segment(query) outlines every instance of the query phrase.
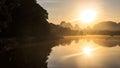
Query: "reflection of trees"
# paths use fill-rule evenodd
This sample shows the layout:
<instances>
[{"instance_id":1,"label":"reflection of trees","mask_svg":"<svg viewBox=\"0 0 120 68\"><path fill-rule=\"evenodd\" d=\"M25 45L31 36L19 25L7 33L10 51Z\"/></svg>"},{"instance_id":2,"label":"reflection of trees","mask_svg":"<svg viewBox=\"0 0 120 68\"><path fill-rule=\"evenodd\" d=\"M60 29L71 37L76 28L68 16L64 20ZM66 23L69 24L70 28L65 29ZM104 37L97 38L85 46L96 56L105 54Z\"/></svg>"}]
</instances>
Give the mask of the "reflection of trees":
<instances>
[{"instance_id":1,"label":"reflection of trees","mask_svg":"<svg viewBox=\"0 0 120 68\"><path fill-rule=\"evenodd\" d=\"M44 42L35 42L23 43L16 45L21 47L8 47L6 48L6 52L4 48L4 52L1 53L0 51L0 68L10 68L8 67L13 68L47 68L47 64L45 63L47 59L47 57L50 52L52 47L56 45L58 45L58 43L54 41L48 41ZM12 48L13 49L11 49L8 48ZM7 49L8 49L9 49L8 51Z\"/></svg>"},{"instance_id":2,"label":"reflection of trees","mask_svg":"<svg viewBox=\"0 0 120 68\"><path fill-rule=\"evenodd\" d=\"M4 50L4 53L0 53L0 61L1 59L0 64L1 62L0 68L6 68L10 67L15 68L47 68L47 64L45 63L47 59L47 57L51 51L51 48L60 44L63 45L69 45L72 41L76 41L76 43L78 42L80 38L76 38L71 37L63 39L60 40L56 40L55 42L55 40L39 42L33 41L25 43L21 43L17 45L18 47L12 46L14 47L10 46L12 47L8 46L6 49L6 53ZM102 38L94 38L90 39L92 40L97 44L102 45L100 46L112 47L117 46L115 45L120 44L120 38L118 37L110 37L104 38L104 37Z\"/></svg>"},{"instance_id":3,"label":"reflection of trees","mask_svg":"<svg viewBox=\"0 0 120 68\"><path fill-rule=\"evenodd\" d=\"M70 45L72 41L75 41L77 44L79 42L79 38L69 38L67 39L61 39L59 42L59 44L64 45Z\"/></svg>"},{"instance_id":4,"label":"reflection of trees","mask_svg":"<svg viewBox=\"0 0 120 68\"><path fill-rule=\"evenodd\" d=\"M75 39L75 42L76 44L79 43L79 39Z\"/></svg>"},{"instance_id":5,"label":"reflection of trees","mask_svg":"<svg viewBox=\"0 0 120 68\"><path fill-rule=\"evenodd\" d=\"M58 40L54 41L56 40L47 41L47 40L42 42L38 41L39 42L33 41L31 41L26 43L24 42L25 43L18 42L20 43L16 45L16 44L13 45L11 44L13 43L9 44L11 43L8 44L9 46L6 46L3 50L5 50L1 52L3 53L0 52L0 68L10 68L8 67L15 68L47 68L47 64L45 63L47 59L47 57L51 51L51 48L54 46L56 46L60 44L63 45L68 45L74 40L78 41L78 39L73 38L75 39L68 39ZM12 45L12 46L11 46L9 45Z\"/></svg>"},{"instance_id":6,"label":"reflection of trees","mask_svg":"<svg viewBox=\"0 0 120 68\"><path fill-rule=\"evenodd\" d=\"M113 47L119 45L120 47L120 41L119 43L120 39L120 38L116 37L111 37L107 38L102 38L96 39L92 39L96 44L107 47Z\"/></svg>"}]
</instances>

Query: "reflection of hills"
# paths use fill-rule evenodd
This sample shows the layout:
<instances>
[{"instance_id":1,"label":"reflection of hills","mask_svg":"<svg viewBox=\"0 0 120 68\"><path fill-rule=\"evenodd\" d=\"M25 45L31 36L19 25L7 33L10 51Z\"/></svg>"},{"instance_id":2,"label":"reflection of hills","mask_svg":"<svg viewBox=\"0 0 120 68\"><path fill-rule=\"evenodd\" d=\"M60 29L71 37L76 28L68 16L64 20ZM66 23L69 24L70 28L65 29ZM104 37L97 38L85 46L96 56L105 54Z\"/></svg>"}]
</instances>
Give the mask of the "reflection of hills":
<instances>
[{"instance_id":1,"label":"reflection of hills","mask_svg":"<svg viewBox=\"0 0 120 68\"><path fill-rule=\"evenodd\" d=\"M79 40L84 39L90 41L91 40L95 43L101 46L109 47L113 47L119 45L120 47L120 36L116 36L112 37L113 36L108 36L104 35L106 36L81 36L73 37L75 36L70 36L64 37L66 38L61 40L60 39L59 44L63 45L67 45L71 44L72 41L75 41L76 45L79 41Z\"/></svg>"},{"instance_id":2,"label":"reflection of hills","mask_svg":"<svg viewBox=\"0 0 120 68\"><path fill-rule=\"evenodd\" d=\"M113 47L119 45L120 47L120 37L110 37L106 38L103 38L93 39L94 42L99 45L109 47Z\"/></svg>"},{"instance_id":3,"label":"reflection of hills","mask_svg":"<svg viewBox=\"0 0 120 68\"><path fill-rule=\"evenodd\" d=\"M102 22L97 24L93 27L93 30L101 30L114 31L120 31L120 22L118 25L116 22L108 21L104 21L106 22Z\"/></svg>"}]
</instances>

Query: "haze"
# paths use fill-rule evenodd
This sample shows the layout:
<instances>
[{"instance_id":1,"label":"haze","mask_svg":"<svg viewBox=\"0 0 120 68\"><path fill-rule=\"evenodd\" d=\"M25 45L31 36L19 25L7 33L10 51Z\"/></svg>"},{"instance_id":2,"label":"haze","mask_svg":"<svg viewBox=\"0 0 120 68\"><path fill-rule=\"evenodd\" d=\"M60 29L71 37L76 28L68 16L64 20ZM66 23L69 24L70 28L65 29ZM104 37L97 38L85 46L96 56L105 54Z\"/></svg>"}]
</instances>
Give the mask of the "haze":
<instances>
[{"instance_id":1,"label":"haze","mask_svg":"<svg viewBox=\"0 0 120 68\"><path fill-rule=\"evenodd\" d=\"M93 22L109 21L112 21L119 22L120 20L119 21L120 13L119 15L120 9L119 5L120 6L119 2L120 4L120 0L38 0L39 5L40 4L48 11L49 15L49 21L53 23L58 24L62 21L68 21L78 18L79 12L80 12L84 9L88 8L92 8L96 9L99 13L99 15L96 21Z\"/></svg>"}]
</instances>

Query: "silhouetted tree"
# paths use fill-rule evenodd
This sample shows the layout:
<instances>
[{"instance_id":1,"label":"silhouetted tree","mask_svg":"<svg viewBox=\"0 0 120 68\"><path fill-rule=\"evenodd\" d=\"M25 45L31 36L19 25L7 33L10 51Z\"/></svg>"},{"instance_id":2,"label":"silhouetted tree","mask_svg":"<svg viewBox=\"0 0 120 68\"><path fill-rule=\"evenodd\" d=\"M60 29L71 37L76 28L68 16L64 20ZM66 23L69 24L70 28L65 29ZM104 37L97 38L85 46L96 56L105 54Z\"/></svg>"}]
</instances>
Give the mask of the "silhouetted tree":
<instances>
[{"instance_id":1,"label":"silhouetted tree","mask_svg":"<svg viewBox=\"0 0 120 68\"><path fill-rule=\"evenodd\" d=\"M5 4L6 0L1 0L0 3L0 28L1 32L5 30L7 29L5 28L7 28L9 23L10 23L12 19L11 20L11 16L9 12L8 6Z\"/></svg>"},{"instance_id":2,"label":"silhouetted tree","mask_svg":"<svg viewBox=\"0 0 120 68\"><path fill-rule=\"evenodd\" d=\"M0 21L2 21L1 23L2 23L0 28L2 29L5 26L2 24L6 24L6 23L1 20L3 20L8 21L4 19L8 19L10 18L11 20L9 24L8 25L7 23L8 27L2 31L2 34L5 36L14 37L33 36L41 37L46 36L50 34L50 30L48 20L47 22L48 16L48 15L47 11L38 4L37 5L36 0L3 0L3 5L1 5L1 7L5 7L5 9L1 9L0 13L1 17L0 15ZM5 13L2 13L3 12Z\"/></svg>"}]
</instances>

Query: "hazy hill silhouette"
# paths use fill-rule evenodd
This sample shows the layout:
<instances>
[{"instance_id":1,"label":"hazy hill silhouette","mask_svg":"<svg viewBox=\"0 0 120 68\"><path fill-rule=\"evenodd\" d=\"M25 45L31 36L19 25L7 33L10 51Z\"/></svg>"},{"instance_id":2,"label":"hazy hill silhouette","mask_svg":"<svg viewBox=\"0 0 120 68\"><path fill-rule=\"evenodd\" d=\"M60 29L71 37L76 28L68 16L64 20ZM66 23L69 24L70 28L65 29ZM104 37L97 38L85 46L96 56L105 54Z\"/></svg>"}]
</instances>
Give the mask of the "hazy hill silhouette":
<instances>
[{"instance_id":1,"label":"hazy hill silhouette","mask_svg":"<svg viewBox=\"0 0 120 68\"><path fill-rule=\"evenodd\" d=\"M73 29L73 25L72 27L71 23L67 23L64 21L63 20L60 24L60 26L65 27L63 28L68 28Z\"/></svg>"},{"instance_id":2,"label":"hazy hill silhouette","mask_svg":"<svg viewBox=\"0 0 120 68\"><path fill-rule=\"evenodd\" d=\"M74 28L72 29L77 30L81 30L81 29L78 24L75 24Z\"/></svg>"},{"instance_id":3,"label":"hazy hill silhouette","mask_svg":"<svg viewBox=\"0 0 120 68\"><path fill-rule=\"evenodd\" d=\"M120 23L118 23L111 21L104 21L106 22L102 22L97 24L93 27L93 30L101 30L114 31L120 31Z\"/></svg>"},{"instance_id":4,"label":"hazy hill silhouette","mask_svg":"<svg viewBox=\"0 0 120 68\"><path fill-rule=\"evenodd\" d=\"M69 21L68 23L64 21L63 20L60 24L60 26L62 26L64 28L68 28L72 30L81 30L81 29L78 24L74 24L76 25L74 27Z\"/></svg>"}]
</instances>

